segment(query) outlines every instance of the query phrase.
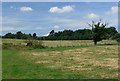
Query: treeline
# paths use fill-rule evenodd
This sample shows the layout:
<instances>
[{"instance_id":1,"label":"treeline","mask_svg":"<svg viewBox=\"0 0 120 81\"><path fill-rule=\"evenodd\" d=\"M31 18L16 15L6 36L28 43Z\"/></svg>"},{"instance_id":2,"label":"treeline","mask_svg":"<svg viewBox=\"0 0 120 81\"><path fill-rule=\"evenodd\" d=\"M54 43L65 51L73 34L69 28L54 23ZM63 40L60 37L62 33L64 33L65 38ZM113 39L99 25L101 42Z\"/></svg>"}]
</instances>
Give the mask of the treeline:
<instances>
[{"instance_id":1,"label":"treeline","mask_svg":"<svg viewBox=\"0 0 120 81\"><path fill-rule=\"evenodd\" d=\"M2 36L2 38L6 38L19 39L30 39L45 40L92 40L92 36L93 38L92 34L92 30L88 29L80 29L78 30L74 30L76 31L71 30L67 30L55 32L54 30L51 31L48 36L44 36L40 37L37 36L36 33L31 34L27 34L23 33L20 31L19 30L16 34L8 33L6 35ZM110 28L105 28L104 31L105 33L103 38L106 39L116 39L120 38L120 35L117 31L115 27L108 27Z\"/></svg>"},{"instance_id":2,"label":"treeline","mask_svg":"<svg viewBox=\"0 0 120 81\"><path fill-rule=\"evenodd\" d=\"M51 31L49 35L50 36L48 36L44 39L51 40L92 40L93 38L92 30L88 29L81 29L74 31L70 30L66 30L62 31L54 32L54 30ZM105 28L104 31L104 36L101 38L106 39L111 39L115 38L116 35L118 35L118 33L115 27L108 27L110 28Z\"/></svg>"},{"instance_id":3,"label":"treeline","mask_svg":"<svg viewBox=\"0 0 120 81\"><path fill-rule=\"evenodd\" d=\"M71 30L67 30L55 32L54 31L53 29L50 33L49 36L46 37L46 39L51 40L91 40L92 38L92 34L91 30L88 29L84 29L80 30L80 29L75 31Z\"/></svg>"},{"instance_id":4,"label":"treeline","mask_svg":"<svg viewBox=\"0 0 120 81\"><path fill-rule=\"evenodd\" d=\"M6 38L19 39L37 39L36 33L31 34L27 34L20 32L22 31L17 31L19 32L16 32L16 34L8 33L3 36L2 37L2 38Z\"/></svg>"}]
</instances>

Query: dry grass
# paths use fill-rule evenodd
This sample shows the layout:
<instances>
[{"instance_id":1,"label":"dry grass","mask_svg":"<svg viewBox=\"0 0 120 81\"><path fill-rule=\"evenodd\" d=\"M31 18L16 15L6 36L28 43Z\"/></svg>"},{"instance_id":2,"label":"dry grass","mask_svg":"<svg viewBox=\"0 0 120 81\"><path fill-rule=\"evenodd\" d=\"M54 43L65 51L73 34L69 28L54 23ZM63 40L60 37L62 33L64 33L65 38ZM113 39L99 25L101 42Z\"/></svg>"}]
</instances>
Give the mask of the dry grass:
<instances>
[{"instance_id":1,"label":"dry grass","mask_svg":"<svg viewBox=\"0 0 120 81\"><path fill-rule=\"evenodd\" d=\"M118 73L116 72L118 69L118 51L117 53L118 46L116 45L111 45L107 46L95 46L83 48L79 48L71 50L57 51L41 52L24 52L21 54L27 57L31 58L34 63L46 66L46 68L57 69L61 69L63 71L70 71L70 74L72 70L73 72L71 73L75 74L77 73L79 74L78 70L79 71L82 72L86 71L86 75L88 73L92 74L92 75L88 77L91 78L94 76L94 77L109 78L113 77L114 78L118 76ZM30 58L29 61L31 61ZM97 68L98 67L100 68Z\"/></svg>"},{"instance_id":2,"label":"dry grass","mask_svg":"<svg viewBox=\"0 0 120 81\"><path fill-rule=\"evenodd\" d=\"M68 46L89 46L94 45L93 41L91 40L58 40L54 41L44 40L36 40L42 42L43 45L49 47L55 47ZM26 41L27 41L29 40L19 39L2 39L2 43L14 43L12 44L17 45L21 44L21 43L26 45ZM117 44L117 41L111 40L105 40L98 42L98 44Z\"/></svg>"}]
</instances>

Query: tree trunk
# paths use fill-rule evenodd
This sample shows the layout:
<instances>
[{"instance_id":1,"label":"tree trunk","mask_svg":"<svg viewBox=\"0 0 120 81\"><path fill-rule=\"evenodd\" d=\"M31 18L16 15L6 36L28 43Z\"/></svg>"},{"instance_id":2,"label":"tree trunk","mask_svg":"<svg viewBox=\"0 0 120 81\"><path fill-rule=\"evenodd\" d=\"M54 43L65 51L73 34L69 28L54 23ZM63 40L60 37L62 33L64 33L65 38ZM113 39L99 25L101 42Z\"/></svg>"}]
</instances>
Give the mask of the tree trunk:
<instances>
[{"instance_id":1,"label":"tree trunk","mask_svg":"<svg viewBox=\"0 0 120 81\"><path fill-rule=\"evenodd\" d=\"M94 41L94 45L97 45L97 41Z\"/></svg>"}]
</instances>

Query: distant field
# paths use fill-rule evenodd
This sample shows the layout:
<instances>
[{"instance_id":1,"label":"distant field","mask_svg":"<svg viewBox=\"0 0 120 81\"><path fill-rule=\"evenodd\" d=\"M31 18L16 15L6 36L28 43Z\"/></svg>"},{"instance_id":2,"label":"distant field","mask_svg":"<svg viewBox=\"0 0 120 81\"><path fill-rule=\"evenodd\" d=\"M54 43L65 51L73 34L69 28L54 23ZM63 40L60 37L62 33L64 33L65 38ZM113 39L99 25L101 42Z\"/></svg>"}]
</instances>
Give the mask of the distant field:
<instances>
[{"instance_id":1,"label":"distant field","mask_svg":"<svg viewBox=\"0 0 120 81\"><path fill-rule=\"evenodd\" d=\"M94 46L92 40L81 40L73 41L75 40L71 41L43 41L43 44L49 47L53 47L55 48L36 49L30 49L32 50L26 49L27 50L19 49L5 49L2 51L3 55L3 79L103 79L107 78L112 79L118 79L118 45L113 45L118 43L115 41L111 41L105 40L101 42L98 43L102 45L100 45ZM27 40L19 40L7 39L3 39L3 43L22 43L26 41ZM62 46L64 47L59 47Z\"/></svg>"},{"instance_id":2,"label":"distant field","mask_svg":"<svg viewBox=\"0 0 120 81\"><path fill-rule=\"evenodd\" d=\"M53 47L66 46L85 46L94 45L93 41L91 40L58 40L54 41L44 40L39 41L41 40L38 41L42 42L42 44L48 47ZM16 45L18 45L22 43L25 43L29 40L15 39L2 39L2 43L12 43ZM117 41L111 40L105 40L98 42L98 44L117 44Z\"/></svg>"}]
</instances>

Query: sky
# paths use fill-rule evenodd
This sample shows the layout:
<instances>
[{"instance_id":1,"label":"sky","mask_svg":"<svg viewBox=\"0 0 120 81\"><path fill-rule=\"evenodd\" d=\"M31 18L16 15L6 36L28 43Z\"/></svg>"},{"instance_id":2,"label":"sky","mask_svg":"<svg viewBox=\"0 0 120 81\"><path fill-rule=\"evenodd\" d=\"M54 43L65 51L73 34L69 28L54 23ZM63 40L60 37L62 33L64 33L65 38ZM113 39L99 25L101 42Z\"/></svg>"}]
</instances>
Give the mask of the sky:
<instances>
[{"instance_id":1,"label":"sky","mask_svg":"<svg viewBox=\"0 0 120 81\"><path fill-rule=\"evenodd\" d=\"M107 26L114 26L118 31L118 3L116 2L3 2L2 5L2 35L6 35L5 34L10 32L12 33L16 33L17 31L21 31L28 34L31 33L31 34L35 32L37 35L38 36L47 36L51 30L59 31L63 31L65 29L77 30L80 29L90 29L90 26L89 28L88 23L91 23L92 20L97 21L100 19L102 19L102 21L108 23L109 25Z\"/></svg>"},{"instance_id":2,"label":"sky","mask_svg":"<svg viewBox=\"0 0 120 81\"><path fill-rule=\"evenodd\" d=\"M2 0L2 2L119 2L119 0Z\"/></svg>"}]
</instances>

